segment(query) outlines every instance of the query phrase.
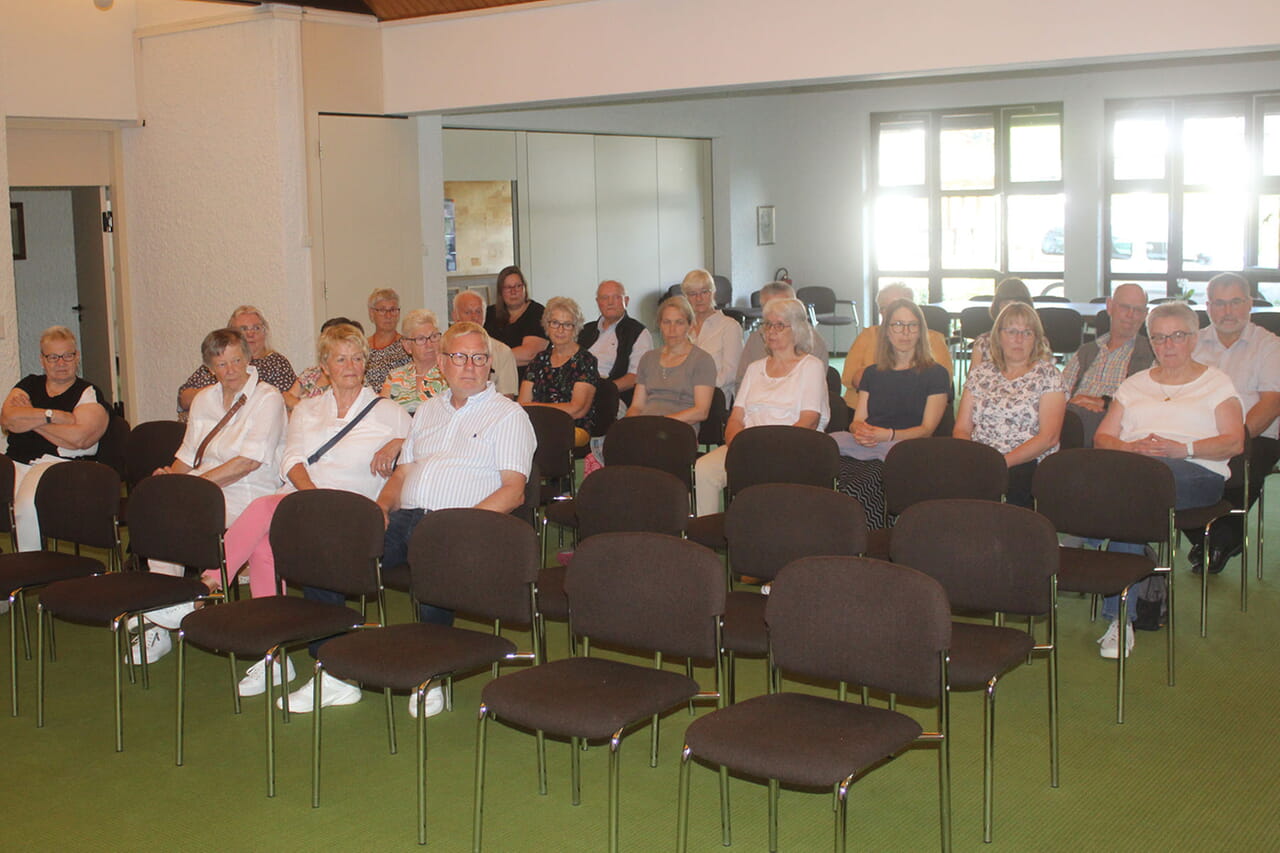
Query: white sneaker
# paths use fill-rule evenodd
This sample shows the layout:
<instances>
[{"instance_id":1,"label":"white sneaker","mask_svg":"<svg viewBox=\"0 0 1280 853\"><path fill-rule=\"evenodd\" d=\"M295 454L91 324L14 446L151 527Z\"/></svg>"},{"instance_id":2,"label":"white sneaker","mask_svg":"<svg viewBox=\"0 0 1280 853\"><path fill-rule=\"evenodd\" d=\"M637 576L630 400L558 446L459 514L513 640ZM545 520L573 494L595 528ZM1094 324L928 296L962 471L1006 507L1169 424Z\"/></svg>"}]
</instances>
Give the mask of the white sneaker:
<instances>
[{"instance_id":1,"label":"white sneaker","mask_svg":"<svg viewBox=\"0 0 1280 853\"><path fill-rule=\"evenodd\" d=\"M445 699L443 691L439 685L428 689L424 698L424 717L430 717L445 711ZM412 718L418 718L417 710L416 691L411 691L409 695L409 713Z\"/></svg>"},{"instance_id":2,"label":"white sneaker","mask_svg":"<svg viewBox=\"0 0 1280 853\"><path fill-rule=\"evenodd\" d=\"M1100 647L1100 655L1103 659L1118 659L1119 633L1120 635L1119 619L1114 619L1106 631L1098 640ZM1125 658L1129 656L1134 646L1134 631L1130 624L1125 631Z\"/></svg>"},{"instance_id":3,"label":"white sneaker","mask_svg":"<svg viewBox=\"0 0 1280 853\"><path fill-rule=\"evenodd\" d=\"M259 695L266 691L266 672L265 658L250 667L238 685L238 692L241 697L249 697ZM285 672L287 677L282 679L280 662L276 662L272 674L274 684L279 685L292 681L296 676L292 662L286 656L285 661L286 665Z\"/></svg>"},{"instance_id":4,"label":"white sneaker","mask_svg":"<svg viewBox=\"0 0 1280 853\"><path fill-rule=\"evenodd\" d=\"M135 665L140 665L142 661L140 646L144 635L145 636L146 648L146 657L148 664L153 663L169 653L173 647L171 636L168 630L160 627L151 627L146 630L143 635L136 635L131 640L129 656L131 661Z\"/></svg>"},{"instance_id":5,"label":"white sneaker","mask_svg":"<svg viewBox=\"0 0 1280 853\"><path fill-rule=\"evenodd\" d=\"M322 686L321 707L325 707L356 704L362 697L362 691L359 687L325 673L322 676ZM289 693L289 711L299 713L310 713L313 709L313 693L314 678L309 680L301 687ZM276 707L283 708L282 699L277 698Z\"/></svg>"},{"instance_id":6,"label":"white sneaker","mask_svg":"<svg viewBox=\"0 0 1280 853\"><path fill-rule=\"evenodd\" d=\"M183 618L195 610L195 602L184 602L179 604L147 612L145 616L146 620L163 628L174 630L179 629Z\"/></svg>"}]
</instances>

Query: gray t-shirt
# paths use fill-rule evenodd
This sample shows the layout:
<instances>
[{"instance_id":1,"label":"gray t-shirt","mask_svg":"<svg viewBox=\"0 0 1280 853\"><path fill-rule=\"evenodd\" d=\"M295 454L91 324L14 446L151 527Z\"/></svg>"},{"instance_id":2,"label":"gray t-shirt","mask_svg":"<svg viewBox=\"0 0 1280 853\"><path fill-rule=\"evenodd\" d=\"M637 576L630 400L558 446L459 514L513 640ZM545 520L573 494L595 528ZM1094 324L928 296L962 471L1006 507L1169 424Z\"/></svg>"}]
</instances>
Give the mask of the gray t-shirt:
<instances>
[{"instance_id":1,"label":"gray t-shirt","mask_svg":"<svg viewBox=\"0 0 1280 853\"><path fill-rule=\"evenodd\" d=\"M656 349L645 353L638 366L636 384L645 387L645 415L664 415L690 408L694 405L694 387L700 385L715 388L716 366L712 355L694 345L683 362L675 367L665 368L660 365L660 350Z\"/></svg>"}]
</instances>

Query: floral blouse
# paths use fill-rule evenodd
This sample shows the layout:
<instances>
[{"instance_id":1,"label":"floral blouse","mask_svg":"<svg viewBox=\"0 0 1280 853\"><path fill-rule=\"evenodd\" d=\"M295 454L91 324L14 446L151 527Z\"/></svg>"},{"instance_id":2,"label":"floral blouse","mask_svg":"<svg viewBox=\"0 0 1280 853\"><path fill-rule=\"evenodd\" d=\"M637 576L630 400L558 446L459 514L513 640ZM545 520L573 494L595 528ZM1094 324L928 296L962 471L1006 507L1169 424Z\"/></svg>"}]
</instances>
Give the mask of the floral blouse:
<instances>
[{"instance_id":1,"label":"floral blouse","mask_svg":"<svg viewBox=\"0 0 1280 853\"><path fill-rule=\"evenodd\" d=\"M328 383L320 384L324 376L323 370L318 364L305 369L297 374L297 380L301 394L299 399L306 399L318 396L331 388Z\"/></svg>"},{"instance_id":2,"label":"floral blouse","mask_svg":"<svg viewBox=\"0 0 1280 853\"><path fill-rule=\"evenodd\" d=\"M551 366L550 348L539 353L530 363L524 379L532 383L532 401L540 403L568 403L572 400L574 384L587 383L594 387L598 378L597 359L586 348L580 347L577 352L558 368ZM594 421L594 405L584 417L575 421L575 425L591 433Z\"/></svg>"},{"instance_id":3,"label":"floral blouse","mask_svg":"<svg viewBox=\"0 0 1280 853\"><path fill-rule=\"evenodd\" d=\"M1058 369L1049 361L1038 361L1028 372L1014 380L1007 380L989 359L981 364L969 374L964 390L971 398L973 426L971 439L988 445L1006 454L1040 432L1039 405L1042 395L1055 392L1065 394L1065 388ZM1037 461L1057 449L1056 445L1037 456Z\"/></svg>"},{"instance_id":4,"label":"floral blouse","mask_svg":"<svg viewBox=\"0 0 1280 853\"><path fill-rule=\"evenodd\" d=\"M415 412L419 404L425 400L440 394L448 387L438 365L434 366L421 376L417 374L415 365L411 362L390 371L380 391L381 396L387 397L403 407L411 414Z\"/></svg>"}]
</instances>

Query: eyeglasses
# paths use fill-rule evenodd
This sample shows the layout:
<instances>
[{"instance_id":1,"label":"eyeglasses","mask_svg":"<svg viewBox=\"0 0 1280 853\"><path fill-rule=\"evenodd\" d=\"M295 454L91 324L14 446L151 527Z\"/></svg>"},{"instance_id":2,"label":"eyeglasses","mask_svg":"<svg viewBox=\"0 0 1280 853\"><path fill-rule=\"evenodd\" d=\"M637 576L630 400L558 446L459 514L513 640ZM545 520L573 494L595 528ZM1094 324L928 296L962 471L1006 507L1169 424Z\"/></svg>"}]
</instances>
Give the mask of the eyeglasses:
<instances>
[{"instance_id":1,"label":"eyeglasses","mask_svg":"<svg viewBox=\"0 0 1280 853\"><path fill-rule=\"evenodd\" d=\"M693 290L686 293L687 297L691 299L697 297L701 297L709 295L713 292L711 289L702 289L698 290Z\"/></svg>"},{"instance_id":2,"label":"eyeglasses","mask_svg":"<svg viewBox=\"0 0 1280 853\"><path fill-rule=\"evenodd\" d=\"M253 325L242 325L235 328L243 334L251 333L261 333L265 331L265 326L260 324L255 324Z\"/></svg>"},{"instance_id":3,"label":"eyeglasses","mask_svg":"<svg viewBox=\"0 0 1280 853\"><path fill-rule=\"evenodd\" d=\"M780 333L791 328L790 324L785 322L766 322L761 324L762 329L766 332Z\"/></svg>"},{"instance_id":4,"label":"eyeglasses","mask_svg":"<svg viewBox=\"0 0 1280 853\"><path fill-rule=\"evenodd\" d=\"M1033 329L1025 328L1019 328L1005 327L1000 331L1004 335L1013 338L1024 338L1034 336L1035 333Z\"/></svg>"},{"instance_id":5,"label":"eyeglasses","mask_svg":"<svg viewBox=\"0 0 1280 853\"><path fill-rule=\"evenodd\" d=\"M920 326L919 322L913 321L909 322L903 321L894 321L889 324L889 329L894 332L899 333L914 333L918 331Z\"/></svg>"},{"instance_id":6,"label":"eyeglasses","mask_svg":"<svg viewBox=\"0 0 1280 853\"><path fill-rule=\"evenodd\" d=\"M73 363L78 356L77 350L62 354L42 354L42 358L44 362L51 365L60 362Z\"/></svg>"},{"instance_id":7,"label":"eyeglasses","mask_svg":"<svg viewBox=\"0 0 1280 853\"><path fill-rule=\"evenodd\" d=\"M402 311L399 307L383 308L375 308L371 309L374 313L384 315L393 315L398 314Z\"/></svg>"},{"instance_id":8,"label":"eyeglasses","mask_svg":"<svg viewBox=\"0 0 1280 853\"><path fill-rule=\"evenodd\" d=\"M443 335L439 332L428 335L420 335L412 337L407 337L403 339L418 345L424 345L428 343L433 343L439 340Z\"/></svg>"},{"instance_id":9,"label":"eyeglasses","mask_svg":"<svg viewBox=\"0 0 1280 853\"><path fill-rule=\"evenodd\" d=\"M1238 297L1227 300L1223 299L1214 299L1209 302L1210 306L1216 309L1222 310L1227 308L1236 309L1240 308L1250 303L1250 300Z\"/></svg>"},{"instance_id":10,"label":"eyeglasses","mask_svg":"<svg viewBox=\"0 0 1280 853\"><path fill-rule=\"evenodd\" d=\"M506 284L502 285L501 290L505 292L517 292L522 290L527 286L522 283L516 283L514 284Z\"/></svg>"},{"instance_id":11,"label":"eyeglasses","mask_svg":"<svg viewBox=\"0 0 1280 853\"><path fill-rule=\"evenodd\" d=\"M551 320L547 320L545 325L549 328L553 328L562 330L575 328L575 324L571 321L567 322Z\"/></svg>"},{"instance_id":12,"label":"eyeglasses","mask_svg":"<svg viewBox=\"0 0 1280 853\"><path fill-rule=\"evenodd\" d=\"M1184 331L1178 331L1170 334L1152 334L1149 338L1151 345L1158 346L1163 344L1167 341L1172 341L1178 345L1193 337L1195 333Z\"/></svg>"},{"instance_id":13,"label":"eyeglasses","mask_svg":"<svg viewBox=\"0 0 1280 853\"><path fill-rule=\"evenodd\" d=\"M469 362L475 366L480 367L486 366L490 360L490 354L486 352L467 353L465 352L455 352L451 353L441 353L444 357L448 358L453 365L460 367L464 366Z\"/></svg>"}]
</instances>

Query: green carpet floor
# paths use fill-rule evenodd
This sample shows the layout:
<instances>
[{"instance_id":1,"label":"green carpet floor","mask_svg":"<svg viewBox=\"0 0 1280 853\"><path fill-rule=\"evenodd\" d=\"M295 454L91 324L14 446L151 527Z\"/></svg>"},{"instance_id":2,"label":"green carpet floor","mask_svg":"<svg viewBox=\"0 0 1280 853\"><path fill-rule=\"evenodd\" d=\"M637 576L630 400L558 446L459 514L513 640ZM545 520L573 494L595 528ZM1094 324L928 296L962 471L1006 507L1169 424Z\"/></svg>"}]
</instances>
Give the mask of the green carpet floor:
<instances>
[{"instance_id":1,"label":"green carpet floor","mask_svg":"<svg viewBox=\"0 0 1280 853\"><path fill-rule=\"evenodd\" d=\"M299 716L278 731L278 797L265 797L263 697L245 700L243 715L232 715L226 659L190 651L186 765L173 765L174 658L155 665L152 689L126 688L126 751L113 752L108 637L104 630L61 624L58 629L59 660L49 668L47 725L34 725L34 661L20 663L22 715L0 721L0 744L6 765L0 847L7 850L260 850L415 849L413 728L401 697L396 703L400 753L388 755L381 696L326 712L323 806L310 808L310 717ZM1105 625L1088 622L1088 601L1065 595L1061 603L1061 788L1049 788L1044 661L1009 674L999 692L994 851L1167 850L1280 850L1280 799L1275 782L1280 743L1275 734L1280 697L1274 653L1280 646L1280 566L1273 546L1266 581L1251 583L1250 612L1239 612L1237 560L1211 583L1210 635L1197 637L1198 579L1183 569L1178 575L1178 684L1165 686L1164 634L1140 633L1129 671L1127 723L1114 723L1114 663L1100 660L1094 641ZM549 743L550 791L544 798L536 792L533 738L500 724L491 726L485 839L487 851L599 851L606 848L606 750L594 747L583 757L583 805L569 805L567 744ZM911 751L859 781L851 791L849 848L882 851L937 850L936 763L931 747ZM469 850L476 706L487 673L458 681L455 711L429 720L429 848L440 852ZM682 708L663 719L660 767L647 767L647 731L639 730L623 743L621 833L624 851L668 850L674 848L678 755L689 714ZM981 701L977 694L958 694L953 699L953 819L956 850L981 850ZM830 849L832 817L830 796L783 791L780 846L793 852ZM766 849L765 792L760 784L732 782L735 849ZM720 850L715 772L694 768L691 850ZM764 691L763 663L739 661L740 696ZM564 625L550 625L553 655L564 654ZM407 600L392 596L392 620L408 619ZM920 708L920 720L931 727L934 712ZM304 653L293 656L300 670L309 662Z\"/></svg>"}]
</instances>

